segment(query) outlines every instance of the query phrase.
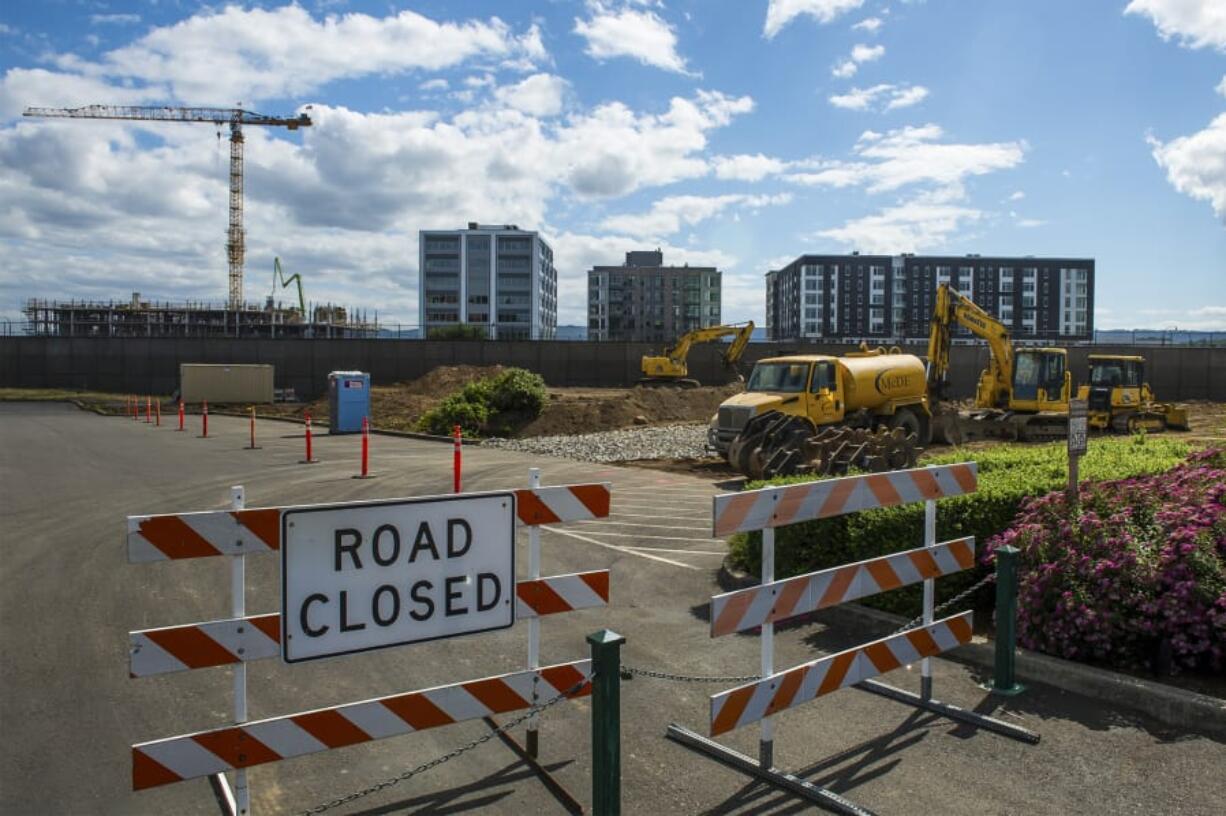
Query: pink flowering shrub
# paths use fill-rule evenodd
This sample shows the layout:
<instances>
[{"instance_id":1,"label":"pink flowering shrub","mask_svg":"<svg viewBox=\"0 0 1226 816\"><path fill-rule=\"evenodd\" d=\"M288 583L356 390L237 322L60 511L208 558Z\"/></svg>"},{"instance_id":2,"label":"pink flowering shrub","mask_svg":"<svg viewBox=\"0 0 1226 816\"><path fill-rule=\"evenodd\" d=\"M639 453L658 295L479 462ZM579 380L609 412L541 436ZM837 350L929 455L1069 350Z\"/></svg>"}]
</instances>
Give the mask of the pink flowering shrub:
<instances>
[{"instance_id":1,"label":"pink flowering shrub","mask_svg":"<svg viewBox=\"0 0 1226 816\"><path fill-rule=\"evenodd\" d=\"M991 564L997 547L1010 544L1021 550L1018 633L1020 645L1061 657L1125 667L1146 667L1158 649L1169 650L1172 668L1226 671L1226 450L1210 450L1191 456L1186 463L1164 473L1080 485L1080 511L1070 520L1062 491L1025 502L1010 528L987 543L983 562Z\"/></svg>"}]
</instances>

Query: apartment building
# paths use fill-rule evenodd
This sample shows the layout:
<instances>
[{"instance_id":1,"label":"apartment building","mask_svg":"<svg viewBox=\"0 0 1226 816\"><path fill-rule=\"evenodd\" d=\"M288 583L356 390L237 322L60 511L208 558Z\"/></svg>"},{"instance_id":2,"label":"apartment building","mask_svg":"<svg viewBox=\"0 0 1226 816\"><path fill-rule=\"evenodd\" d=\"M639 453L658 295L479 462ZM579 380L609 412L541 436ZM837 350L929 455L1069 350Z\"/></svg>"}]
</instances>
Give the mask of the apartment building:
<instances>
[{"instance_id":1,"label":"apartment building","mask_svg":"<svg viewBox=\"0 0 1226 816\"><path fill-rule=\"evenodd\" d=\"M1018 341L1085 341L1093 337L1094 259L1063 258L899 255L803 255L781 269L766 274L766 319L769 340L806 340L915 339L927 337L938 285L946 283L1006 324ZM961 328L954 336L969 337Z\"/></svg>"},{"instance_id":2,"label":"apartment building","mask_svg":"<svg viewBox=\"0 0 1226 816\"><path fill-rule=\"evenodd\" d=\"M714 267L665 266L662 252L658 250L627 252L624 264L619 266L596 266L588 271L588 335L590 339L638 342L668 343L690 330L717 325L721 323L721 272Z\"/></svg>"},{"instance_id":3,"label":"apartment building","mask_svg":"<svg viewBox=\"0 0 1226 816\"><path fill-rule=\"evenodd\" d=\"M467 229L419 232L419 319L427 337L443 328L459 325L480 326L488 339L554 339L557 323L557 276L551 247L538 233L519 229L516 225L486 225L470 222Z\"/></svg>"}]
</instances>

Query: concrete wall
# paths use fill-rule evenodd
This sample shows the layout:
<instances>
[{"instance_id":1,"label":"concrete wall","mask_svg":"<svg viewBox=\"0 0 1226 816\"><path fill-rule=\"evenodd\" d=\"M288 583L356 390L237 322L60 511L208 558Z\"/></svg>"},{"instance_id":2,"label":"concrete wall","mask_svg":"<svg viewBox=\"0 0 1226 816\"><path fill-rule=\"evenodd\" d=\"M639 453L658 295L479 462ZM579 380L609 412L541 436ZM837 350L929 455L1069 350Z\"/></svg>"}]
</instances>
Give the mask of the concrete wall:
<instances>
[{"instance_id":1,"label":"concrete wall","mask_svg":"<svg viewBox=\"0 0 1226 816\"><path fill-rule=\"evenodd\" d=\"M639 380L639 360L645 353L659 354L659 346L633 343L376 340L180 339L0 337L0 386L84 389L121 393L172 394L178 387L178 366L182 363L264 363L274 365L277 388L293 387L301 397L315 397L325 392L327 374L334 370L369 370L376 385L412 380L441 365L514 365L538 372L553 386L626 386ZM1070 364L1076 381L1086 375L1088 353L1145 355L1148 379L1161 400L1211 399L1226 402L1226 348L1096 346L1070 348ZM987 365L987 351L985 346L955 346L952 351L953 396L971 396L979 372ZM720 363L718 346L696 346L690 357L690 375L708 385L729 381L729 374ZM844 345L750 344L740 367L746 374L757 359L786 352L840 354L853 349ZM925 350L916 346L905 351L922 355Z\"/></svg>"}]
</instances>

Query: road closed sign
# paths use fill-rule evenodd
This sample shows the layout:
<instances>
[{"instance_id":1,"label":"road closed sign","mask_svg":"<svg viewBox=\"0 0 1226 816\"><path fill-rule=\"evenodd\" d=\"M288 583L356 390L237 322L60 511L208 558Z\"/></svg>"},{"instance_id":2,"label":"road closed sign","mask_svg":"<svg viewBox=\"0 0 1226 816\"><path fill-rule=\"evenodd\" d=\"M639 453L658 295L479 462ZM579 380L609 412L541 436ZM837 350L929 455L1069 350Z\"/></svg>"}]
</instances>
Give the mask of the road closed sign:
<instances>
[{"instance_id":1,"label":"road closed sign","mask_svg":"<svg viewBox=\"0 0 1226 816\"><path fill-rule=\"evenodd\" d=\"M510 627L514 621L515 593L515 496L510 492L381 502L368 502L286 509L282 514L282 656L291 663Z\"/></svg>"}]
</instances>

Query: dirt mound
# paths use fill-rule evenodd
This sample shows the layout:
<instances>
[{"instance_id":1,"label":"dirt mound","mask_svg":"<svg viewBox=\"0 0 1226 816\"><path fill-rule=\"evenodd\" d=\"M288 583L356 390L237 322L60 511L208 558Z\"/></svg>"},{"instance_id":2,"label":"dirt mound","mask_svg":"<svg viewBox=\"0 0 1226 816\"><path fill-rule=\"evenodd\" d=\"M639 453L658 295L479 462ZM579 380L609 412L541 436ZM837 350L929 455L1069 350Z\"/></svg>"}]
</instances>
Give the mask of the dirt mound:
<instances>
[{"instance_id":1,"label":"dirt mound","mask_svg":"<svg viewBox=\"0 0 1226 816\"><path fill-rule=\"evenodd\" d=\"M724 399L742 390L740 383L725 386L692 388L658 387L637 387L630 389L551 389L549 402L540 416L520 430L518 437L574 434L628 427L642 423L641 417L651 424L709 420Z\"/></svg>"},{"instance_id":2,"label":"dirt mound","mask_svg":"<svg viewBox=\"0 0 1226 816\"><path fill-rule=\"evenodd\" d=\"M459 390L472 381L495 376L503 372L505 367L498 365L484 366L458 365L437 367L416 380L396 384L390 388L403 389L417 396L430 397L440 400Z\"/></svg>"}]
</instances>

